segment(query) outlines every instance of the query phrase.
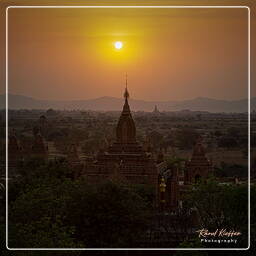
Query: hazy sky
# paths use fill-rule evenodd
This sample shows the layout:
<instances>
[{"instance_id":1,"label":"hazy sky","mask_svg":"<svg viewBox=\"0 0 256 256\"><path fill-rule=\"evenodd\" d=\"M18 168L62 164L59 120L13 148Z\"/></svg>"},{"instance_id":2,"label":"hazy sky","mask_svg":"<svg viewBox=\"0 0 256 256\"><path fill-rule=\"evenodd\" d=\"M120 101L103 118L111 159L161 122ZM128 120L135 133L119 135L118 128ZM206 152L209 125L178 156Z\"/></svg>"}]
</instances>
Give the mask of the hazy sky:
<instances>
[{"instance_id":1,"label":"hazy sky","mask_svg":"<svg viewBox=\"0 0 256 256\"><path fill-rule=\"evenodd\" d=\"M239 99L247 96L247 43L247 9L9 9L9 92L44 99L85 99L106 96L121 97L125 84L125 73L128 72L128 87L132 98L148 100L178 100L194 98L198 96L225 99ZM117 52L112 44L116 41L123 41L124 47Z\"/></svg>"}]
</instances>

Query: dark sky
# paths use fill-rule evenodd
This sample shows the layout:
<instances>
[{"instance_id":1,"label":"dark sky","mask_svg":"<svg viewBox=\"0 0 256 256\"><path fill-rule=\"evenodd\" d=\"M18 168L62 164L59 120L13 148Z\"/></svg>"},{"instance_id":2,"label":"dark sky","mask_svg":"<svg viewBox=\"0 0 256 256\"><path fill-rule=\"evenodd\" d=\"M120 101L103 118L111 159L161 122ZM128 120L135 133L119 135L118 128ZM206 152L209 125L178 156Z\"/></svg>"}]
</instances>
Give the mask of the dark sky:
<instances>
[{"instance_id":1,"label":"dark sky","mask_svg":"<svg viewBox=\"0 0 256 256\"><path fill-rule=\"evenodd\" d=\"M11 93L25 95L43 99L85 99L106 96L121 97L125 82L125 73L128 72L128 84L130 92L132 98L148 100L179 100L197 97L207 97L223 99L238 99L247 97L248 71L248 11L245 7L240 9L9 9L9 89ZM123 48L119 50L114 49L114 41L123 41Z\"/></svg>"}]
</instances>

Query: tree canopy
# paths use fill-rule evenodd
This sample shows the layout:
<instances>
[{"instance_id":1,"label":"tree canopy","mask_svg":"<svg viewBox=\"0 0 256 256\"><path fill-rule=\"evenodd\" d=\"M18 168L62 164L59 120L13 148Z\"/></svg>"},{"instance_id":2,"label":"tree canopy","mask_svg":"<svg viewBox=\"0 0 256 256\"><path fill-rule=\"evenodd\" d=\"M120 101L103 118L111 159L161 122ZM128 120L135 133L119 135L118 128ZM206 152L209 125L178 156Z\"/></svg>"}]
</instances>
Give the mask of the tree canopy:
<instances>
[{"instance_id":1,"label":"tree canopy","mask_svg":"<svg viewBox=\"0 0 256 256\"><path fill-rule=\"evenodd\" d=\"M108 181L94 185L88 184L85 178L81 178L76 180L72 179L72 171L64 160L37 164L39 163L35 160L24 163L20 168L20 174L23 174L16 181L10 182L9 223L9 246L22 248L51 247L77 247L100 248L131 247L135 246L145 234L148 228L151 211L152 195L151 188L143 188L140 186L129 186L116 182Z\"/></svg>"}]
</instances>

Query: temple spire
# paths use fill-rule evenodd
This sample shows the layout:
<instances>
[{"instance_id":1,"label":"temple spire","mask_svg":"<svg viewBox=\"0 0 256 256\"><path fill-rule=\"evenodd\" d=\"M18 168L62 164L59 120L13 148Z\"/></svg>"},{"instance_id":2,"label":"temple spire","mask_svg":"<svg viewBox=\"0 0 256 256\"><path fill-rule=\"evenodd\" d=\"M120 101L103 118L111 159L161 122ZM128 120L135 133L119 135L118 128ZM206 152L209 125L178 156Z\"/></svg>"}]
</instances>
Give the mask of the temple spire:
<instances>
[{"instance_id":1,"label":"temple spire","mask_svg":"<svg viewBox=\"0 0 256 256\"><path fill-rule=\"evenodd\" d=\"M125 102L123 108L123 114L130 114L130 108L128 103L129 93L127 88L128 84L127 77L127 72L126 74L126 85L124 94Z\"/></svg>"},{"instance_id":2,"label":"temple spire","mask_svg":"<svg viewBox=\"0 0 256 256\"><path fill-rule=\"evenodd\" d=\"M127 75L126 73L125 88L124 95L123 95L125 99L122 112L120 117L118 123L116 131L117 135L117 139L118 143L122 143L124 144L128 143L132 143L136 142L136 129L135 124L132 117L128 101L129 95L127 87L128 87L128 82Z\"/></svg>"},{"instance_id":3,"label":"temple spire","mask_svg":"<svg viewBox=\"0 0 256 256\"><path fill-rule=\"evenodd\" d=\"M124 95L125 100L127 101L128 97L129 99L129 95L128 88L127 90L128 85L127 72L126 74L126 85Z\"/></svg>"}]
</instances>

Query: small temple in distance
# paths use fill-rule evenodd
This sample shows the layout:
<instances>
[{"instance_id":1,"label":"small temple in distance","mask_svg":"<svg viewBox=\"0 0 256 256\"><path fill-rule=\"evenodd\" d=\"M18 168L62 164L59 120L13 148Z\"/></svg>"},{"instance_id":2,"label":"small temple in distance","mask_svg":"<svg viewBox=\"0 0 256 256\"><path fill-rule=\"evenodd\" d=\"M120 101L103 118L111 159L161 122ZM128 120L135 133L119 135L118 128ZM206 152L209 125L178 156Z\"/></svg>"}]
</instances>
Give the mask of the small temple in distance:
<instances>
[{"instance_id":1,"label":"small temple in distance","mask_svg":"<svg viewBox=\"0 0 256 256\"><path fill-rule=\"evenodd\" d=\"M16 169L19 163L20 162L25 160L26 159L33 158L47 160L48 158L48 146L45 142L42 135L37 127L33 127L33 137L31 141L29 143L18 141L14 131L11 132L8 138L8 167L10 167L10 169Z\"/></svg>"},{"instance_id":2,"label":"small temple in distance","mask_svg":"<svg viewBox=\"0 0 256 256\"><path fill-rule=\"evenodd\" d=\"M153 115L157 116L161 115L161 113L158 109L157 105L155 105L153 112L152 110Z\"/></svg>"}]
</instances>

